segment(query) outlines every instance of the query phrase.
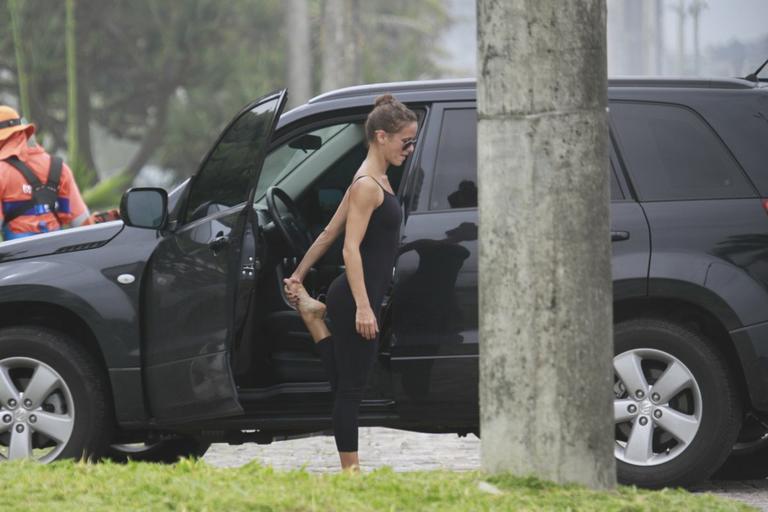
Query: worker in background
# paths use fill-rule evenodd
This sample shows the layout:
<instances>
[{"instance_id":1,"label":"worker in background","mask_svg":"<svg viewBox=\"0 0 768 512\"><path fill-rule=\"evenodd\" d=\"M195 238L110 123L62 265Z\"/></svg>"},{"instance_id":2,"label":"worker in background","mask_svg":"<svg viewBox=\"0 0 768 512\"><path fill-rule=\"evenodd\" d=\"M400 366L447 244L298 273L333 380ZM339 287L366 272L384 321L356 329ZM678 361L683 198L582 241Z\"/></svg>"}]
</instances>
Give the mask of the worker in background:
<instances>
[{"instance_id":1,"label":"worker in background","mask_svg":"<svg viewBox=\"0 0 768 512\"><path fill-rule=\"evenodd\" d=\"M15 110L0 104L0 219L4 240L10 240L58 230L69 226L73 227L116 218L114 212L91 215L83 200L71 170L60 158L50 155L40 146L35 143L33 137L35 126L24 121Z\"/></svg>"}]
</instances>

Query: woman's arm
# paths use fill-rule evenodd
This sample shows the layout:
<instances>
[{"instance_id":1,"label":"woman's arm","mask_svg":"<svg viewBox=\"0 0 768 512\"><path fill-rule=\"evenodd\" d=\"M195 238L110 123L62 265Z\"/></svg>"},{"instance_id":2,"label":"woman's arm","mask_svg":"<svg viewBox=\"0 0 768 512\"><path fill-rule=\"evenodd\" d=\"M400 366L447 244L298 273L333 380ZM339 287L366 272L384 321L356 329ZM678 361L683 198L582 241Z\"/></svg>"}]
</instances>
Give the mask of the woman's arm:
<instances>
[{"instance_id":1,"label":"woman's arm","mask_svg":"<svg viewBox=\"0 0 768 512\"><path fill-rule=\"evenodd\" d=\"M326 253L328 249L343 231L347 216L349 190L347 190L331 220L312 244L291 276L287 281L293 281L298 283L302 283L310 268Z\"/></svg>"},{"instance_id":2,"label":"woman's arm","mask_svg":"<svg viewBox=\"0 0 768 512\"><path fill-rule=\"evenodd\" d=\"M360 245L365 235L372 212L383 200L383 193L378 185L370 179L356 181L350 188L349 205L346 224L343 254L347 277L356 306L356 331L365 338L371 340L375 338L378 331L377 321L370 304L365 285L362 261L360 253Z\"/></svg>"}]
</instances>

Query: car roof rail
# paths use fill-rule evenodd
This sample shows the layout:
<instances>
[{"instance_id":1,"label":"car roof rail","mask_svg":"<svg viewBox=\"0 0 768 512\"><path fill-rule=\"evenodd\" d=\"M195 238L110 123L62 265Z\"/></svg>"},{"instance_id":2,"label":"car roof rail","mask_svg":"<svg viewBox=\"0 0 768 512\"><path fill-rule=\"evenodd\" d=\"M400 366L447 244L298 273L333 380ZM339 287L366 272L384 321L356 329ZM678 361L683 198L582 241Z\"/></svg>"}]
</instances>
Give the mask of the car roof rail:
<instances>
[{"instance_id":1,"label":"car roof rail","mask_svg":"<svg viewBox=\"0 0 768 512\"><path fill-rule=\"evenodd\" d=\"M326 92L312 98L306 103L313 104L334 99L350 98L377 94L388 93L396 94L400 92L455 90L476 88L476 78L462 78L460 79L449 79L406 81L368 84L352 86ZM663 88L701 88L724 89L753 89L759 85L756 81L750 81L744 78L719 78L634 76L608 78L608 87ZM758 81L765 82L765 78Z\"/></svg>"},{"instance_id":2,"label":"car roof rail","mask_svg":"<svg viewBox=\"0 0 768 512\"><path fill-rule=\"evenodd\" d=\"M333 99L347 98L354 97L385 93L390 93L394 94L405 91L428 91L466 89L474 88L477 81L473 78L464 78L462 79L424 80L416 81L407 81L383 83L376 83L363 85L353 86L331 91L321 94L310 99L307 103L311 104Z\"/></svg>"},{"instance_id":3,"label":"car roof rail","mask_svg":"<svg viewBox=\"0 0 768 512\"><path fill-rule=\"evenodd\" d=\"M755 89L755 83L741 78L710 78L688 77L642 77L632 76L630 77L623 77L609 78L608 83L609 87L634 87L643 88L647 87L670 88L702 88L725 89Z\"/></svg>"}]
</instances>

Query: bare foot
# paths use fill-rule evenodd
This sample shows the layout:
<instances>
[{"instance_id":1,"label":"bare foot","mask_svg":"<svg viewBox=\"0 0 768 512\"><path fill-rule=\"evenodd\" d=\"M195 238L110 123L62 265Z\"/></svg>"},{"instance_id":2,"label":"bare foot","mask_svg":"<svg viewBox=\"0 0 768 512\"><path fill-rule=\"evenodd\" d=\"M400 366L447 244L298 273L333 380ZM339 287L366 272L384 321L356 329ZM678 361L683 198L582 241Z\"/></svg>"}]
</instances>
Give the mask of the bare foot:
<instances>
[{"instance_id":1,"label":"bare foot","mask_svg":"<svg viewBox=\"0 0 768 512\"><path fill-rule=\"evenodd\" d=\"M341 464L342 472L349 474L360 474L360 469L358 452L339 452L339 455Z\"/></svg>"},{"instance_id":2,"label":"bare foot","mask_svg":"<svg viewBox=\"0 0 768 512\"><path fill-rule=\"evenodd\" d=\"M297 309L301 316L310 319L316 318L321 319L325 317L326 311L326 306L321 302L311 297L308 293L303 285L299 283L290 284L290 289L298 298Z\"/></svg>"}]
</instances>

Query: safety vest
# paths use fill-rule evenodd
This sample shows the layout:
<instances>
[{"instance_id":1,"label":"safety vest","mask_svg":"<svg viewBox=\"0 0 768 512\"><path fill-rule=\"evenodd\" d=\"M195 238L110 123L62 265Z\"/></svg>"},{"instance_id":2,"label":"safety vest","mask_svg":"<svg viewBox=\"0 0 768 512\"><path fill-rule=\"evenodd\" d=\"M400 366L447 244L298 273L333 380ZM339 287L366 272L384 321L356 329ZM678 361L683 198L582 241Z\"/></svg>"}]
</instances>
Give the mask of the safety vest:
<instances>
[{"instance_id":1,"label":"safety vest","mask_svg":"<svg viewBox=\"0 0 768 512\"><path fill-rule=\"evenodd\" d=\"M10 227L11 221L20 216L40 216L50 213L57 217L58 203L58 191L60 183L63 163L60 158L52 156L50 160L50 166L47 181L44 185L32 171L20 160L15 155L4 160L21 173L32 189L31 200L15 202L12 208L4 212L3 236L6 240L28 236L36 233L14 233ZM46 222L39 222L39 233L48 232Z\"/></svg>"}]
</instances>

